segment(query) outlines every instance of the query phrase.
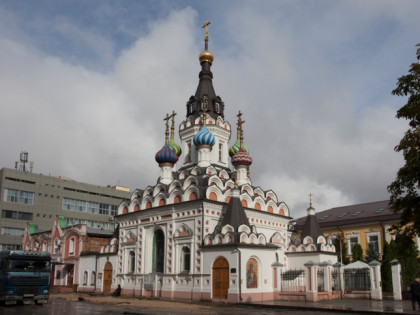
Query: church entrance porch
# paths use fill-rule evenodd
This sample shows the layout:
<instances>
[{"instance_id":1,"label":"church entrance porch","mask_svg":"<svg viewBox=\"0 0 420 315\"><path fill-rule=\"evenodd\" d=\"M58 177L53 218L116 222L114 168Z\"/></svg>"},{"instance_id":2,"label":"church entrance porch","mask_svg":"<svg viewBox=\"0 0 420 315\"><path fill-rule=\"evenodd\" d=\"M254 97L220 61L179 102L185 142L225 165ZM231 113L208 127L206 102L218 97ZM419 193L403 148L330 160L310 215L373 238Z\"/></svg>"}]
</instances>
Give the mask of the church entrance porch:
<instances>
[{"instance_id":1,"label":"church entrance porch","mask_svg":"<svg viewBox=\"0 0 420 315\"><path fill-rule=\"evenodd\" d=\"M228 292L229 286L229 266L228 262L225 258L221 257L216 259L213 265L213 276L212 281L213 285L212 290L212 297L215 299L227 299Z\"/></svg>"}]
</instances>

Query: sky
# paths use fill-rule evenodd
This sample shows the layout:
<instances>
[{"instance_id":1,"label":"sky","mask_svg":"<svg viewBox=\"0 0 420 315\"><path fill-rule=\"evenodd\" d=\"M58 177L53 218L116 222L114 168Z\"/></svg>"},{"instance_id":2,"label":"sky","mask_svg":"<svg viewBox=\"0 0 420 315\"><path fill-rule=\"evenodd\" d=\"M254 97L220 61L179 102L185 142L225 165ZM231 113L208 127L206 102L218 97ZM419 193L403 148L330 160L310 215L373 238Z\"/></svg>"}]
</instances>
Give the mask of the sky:
<instances>
[{"instance_id":1,"label":"sky","mask_svg":"<svg viewBox=\"0 0 420 315\"><path fill-rule=\"evenodd\" d=\"M341 206L389 199L387 188L404 162L401 154L393 151L408 127L407 121L395 119L396 112L407 99L391 95L398 78L407 73L411 63L415 61L416 44L420 42L420 1L379 0L347 1L310 0L306 1L192 1L176 0L168 1L49 0L27 1L0 0L0 130L1 136L0 167L13 168L21 151L27 151L34 164L33 172L54 176L61 176L97 185L122 185L136 190L155 184L161 172L153 157L164 143L164 116L175 109L177 126L185 119L187 101L196 91L200 67L198 56L203 49L204 21L209 19L209 49L215 57L212 67L214 88L225 104L225 118L235 127L237 111L243 111L244 141L254 161L251 167L252 184L266 190L272 189L289 207L291 217L305 216L311 192L313 205L317 211ZM233 131L231 145L237 139Z\"/></svg>"}]
</instances>

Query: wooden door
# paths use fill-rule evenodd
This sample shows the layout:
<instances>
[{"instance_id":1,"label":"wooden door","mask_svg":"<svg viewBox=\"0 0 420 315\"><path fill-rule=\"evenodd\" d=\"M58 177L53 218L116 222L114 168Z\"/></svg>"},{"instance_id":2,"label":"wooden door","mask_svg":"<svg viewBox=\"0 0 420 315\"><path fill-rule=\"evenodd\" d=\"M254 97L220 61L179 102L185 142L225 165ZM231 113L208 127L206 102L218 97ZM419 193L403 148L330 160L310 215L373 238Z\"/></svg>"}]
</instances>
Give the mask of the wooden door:
<instances>
[{"instance_id":1,"label":"wooden door","mask_svg":"<svg viewBox=\"0 0 420 315\"><path fill-rule=\"evenodd\" d=\"M213 298L227 299L227 297L229 286L229 264L225 258L221 257L216 260L213 265Z\"/></svg>"},{"instance_id":2,"label":"wooden door","mask_svg":"<svg viewBox=\"0 0 420 315\"><path fill-rule=\"evenodd\" d=\"M73 280L74 274L73 276L74 270L74 265L68 265L67 268L67 284L68 286L72 286L73 284Z\"/></svg>"},{"instance_id":3,"label":"wooden door","mask_svg":"<svg viewBox=\"0 0 420 315\"><path fill-rule=\"evenodd\" d=\"M107 262L104 267L103 278L103 292L107 292L109 293L111 288L112 282L112 264L109 262Z\"/></svg>"}]
</instances>

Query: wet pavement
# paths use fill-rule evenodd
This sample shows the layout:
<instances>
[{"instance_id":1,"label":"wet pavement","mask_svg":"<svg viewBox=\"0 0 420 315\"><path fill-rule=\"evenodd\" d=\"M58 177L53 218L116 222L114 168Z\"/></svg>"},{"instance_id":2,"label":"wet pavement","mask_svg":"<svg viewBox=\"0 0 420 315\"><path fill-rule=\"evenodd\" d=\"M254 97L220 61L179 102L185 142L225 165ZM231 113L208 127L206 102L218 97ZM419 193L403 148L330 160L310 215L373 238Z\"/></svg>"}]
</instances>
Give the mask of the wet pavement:
<instances>
[{"instance_id":1,"label":"wet pavement","mask_svg":"<svg viewBox=\"0 0 420 315\"><path fill-rule=\"evenodd\" d=\"M335 299L337 300L332 300L313 302L291 301L270 301L255 303L262 306L275 308L288 307L291 309L321 310L328 311L336 311L360 314L420 314L420 310L413 311L410 300L395 301L390 299L385 299L381 301L362 299Z\"/></svg>"},{"instance_id":2,"label":"wet pavement","mask_svg":"<svg viewBox=\"0 0 420 315\"><path fill-rule=\"evenodd\" d=\"M167 314L178 315L185 314L248 315L257 313L266 314L315 314L319 315L327 313L332 314L352 313L357 314L420 314L420 310L412 311L411 300L396 301L388 299L380 301L360 299L340 299L314 302L294 301L269 301L246 304L217 303L208 301L191 301L148 299L122 296L117 298L109 296L90 294L68 293L63 294L51 294L49 304L40 306L34 305L0 306L0 315L25 314L87 314L91 315L98 314Z\"/></svg>"}]
</instances>

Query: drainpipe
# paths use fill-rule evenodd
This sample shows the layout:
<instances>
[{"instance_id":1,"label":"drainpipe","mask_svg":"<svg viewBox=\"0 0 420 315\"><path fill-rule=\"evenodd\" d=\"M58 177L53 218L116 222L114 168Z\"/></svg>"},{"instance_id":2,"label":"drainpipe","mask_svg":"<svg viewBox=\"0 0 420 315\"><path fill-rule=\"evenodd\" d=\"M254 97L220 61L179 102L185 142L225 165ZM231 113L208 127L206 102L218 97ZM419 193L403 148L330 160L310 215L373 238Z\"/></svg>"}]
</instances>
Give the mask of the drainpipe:
<instances>
[{"instance_id":1,"label":"drainpipe","mask_svg":"<svg viewBox=\"0 0 420 315\"><path fill-rule=\"evenodd\" d=\"M341 233L342 235L342 240L340 240L340 251L341 265L343 265L343 260L342 245L342 241L344 241L344 233L340 228L338 225L337 228Z\"/></svg>"},{"instance_id":2,"label":"drainpipe","mask_svg":"<svg viewBox=\"0 0 420 315\"><path fill-rule=\"evenodd\" d=\"M96 294L97 286L97 277L98 279L97 274L97 254L95 254L95 278L94 287L94 291Z\"/></svg>"},{"instance_id":3,"label":"drainpipe","mask_svg":"<svg viewBox=\"0 0 420 315\"><path fill-rule=\"evenodd\" d=\"M241 252L236 246L235 250L237 251L238 255L238 269L239 277L238 281L239 287L239 296L241 302L244 299L242 298L241 285L242 284L241 281Z\"/></svg>"}]
</instances>

